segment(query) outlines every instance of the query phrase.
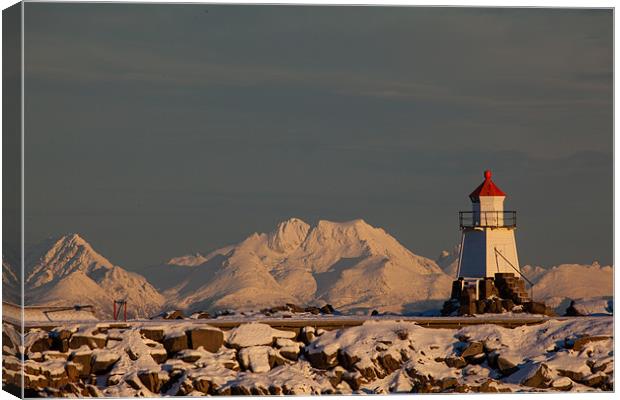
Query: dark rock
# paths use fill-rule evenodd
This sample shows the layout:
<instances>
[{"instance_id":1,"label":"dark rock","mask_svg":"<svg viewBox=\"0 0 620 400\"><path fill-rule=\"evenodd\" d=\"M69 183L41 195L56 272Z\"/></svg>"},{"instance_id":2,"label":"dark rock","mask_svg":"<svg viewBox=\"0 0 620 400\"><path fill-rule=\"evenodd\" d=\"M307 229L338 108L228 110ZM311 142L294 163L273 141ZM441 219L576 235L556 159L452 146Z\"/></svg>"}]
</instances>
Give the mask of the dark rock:
<instances>
[{"instance_id":1,"label":"dark rock","mask_svg":"<svg viewBox=\"0 0 620 400\"><path fill-rule=\"evenodd\" d=\"M459 368L459 369L464 367L468 364L467 363L463 357L450 356L445 359L445 361L446 365L452 368Z\"/></svg>"},{"instance_id":2,"label":"dark rock","mask_svg":"<svg viewBox=\"0 0 620 400\"><path fill-rule=\"evenodd\" d=\"M371 312L371 316L378 316L379 314L378 310L374 309L376 310L374 310Z\"/></svg>"},{"instance_id":3,"label":"dark rock","mask_svg":"<svg viewBox=\"0 0 620 400\"><path fill-rule=\"evenodd\" d=\"M301 313L305 312L305 309L302 307L292 303L287 303L286 305L289 310L290 311L296 313Z\"/></svg>"},{"instance_id":4,"label":"dark rock","mask_svg":"<svg viewBox=\"0 0 620 400\"><path fill-rule=\"evenodd\" d=\"M533 314L545 314L547 310L547 308L544 303L530 301L525 303L524 304L524 308L526 312Z\"/></svg>"},{"instance_id":5,"label":"dark rock","mask_svg":"<svg viewBox=\"0 0 620 400\"><path fill-rule=\"evenodd\" d=\"M214 353L218 351L222 346L224 342L224 335L222 331L216 328L208 327L202 327L189 330L186 332L188 339L188 344L190 348L195 349L202 347L207 351Z\"/></svg>"},{"instance_id":6,"label":"dark rock","mask_svg":"<svg viewBox=\"0 0 620 400\"><path fill-rule=\"evenodd\" d=\"M186 335L178 335L176 336L166 336L163 340L163 344L165 348L169 355L171 355L181 350L188 348L188 340Z\"/></svg>"},{"instance_id":7,"label":"dark rock","mask_svg":"<svg viewBox=\"0 0 620 400\"><path fill-rule=\"evenodd\" d=\"M316 315L320 314L320 310L318 307L314 306L310 306L305 308L304 307L304 312L308 312L314 314L312 315Z\"/></svg>"},{"instance_id":8,"label":"dark rock","mask_svg":"<svg viewBox=\"0 0 620 400\"><path fill-rule=\"evenodd\" d=\"M550 373L549 369L547 365L543 363L539 363L531 367L533 371L529 373L521 382L522 385L538 388L544 388L548 387L551 381Z\"/></svg>"},{"instance_id":9,"label":"dark rock","mask_svg":"<svg viewBox=\"0 0 620 400\"><path fill-rule=\"evenodd\" d=\"M582 313L575 307L575 303L576 304L574 300L571 300L569 307L566 310L565 315L568 316L584 316L586 315Z\"/></svg>"},{"instance_id":10,"label":"dark rock","mask_svg":"<svg viewBox=\"0 0 620 400\"><path fill-rule=\"evenodd\" d=\"M513 309L515 305L512 299L502 299L502 307L504 310L509 312Z\"/></svg>"},{"instance_id":11,"label":"dark rock","mask_svg":"<svg viewBox=\"0 0 620 400\"><path fill-rule=\"evenodd\" d=\"M112 352L105 351L105 352L95 354L92 363L91 372L97 374L101 374L106 372L119 360L119 356Z\"/></svg>"},{"instance_id":12,"label":"dark rock","mask_svg":"<svg viewBox=\"0 0 620 400\"><path fill-rule=\"evenodd\" d=\"M318 369L326 370L335 366L338 365L338 352L329 353L324 349L319 350L311 348L306 351L304 355L305 357L312 366Z\"/></svg>"},{"instance_id":13,"label":"dark rock","mask_svg":"<svg viewBox=\"0 0 620 400\"><path fill-rule=\"evenodd\" d=\"M518 366L508 359L504 357L501 354L497 356L496 361L497 369L505 376L506 376L510 375L518 370Z\"/></svg>"},{"instance_id":14,"label":"dark rock","mask_svg":"<svg viewBox=\"0 0 620 400\"><path fill-rule=\"evenodd\" d=\"M68 360L78 365L79 373L80 378L86 377L90 375L92 358L92 352L85 352L81 351L79 352L74 352L70 354Z\"/></svg>"},{"instance_id":15,"label":"dark rock","mask_svg":"<svg viewBox=\"0 0 620 400\"><path fill-rule=\"evenodd\" d=\"M334 314L336 311L332 305L330 304L326 304L320 308L321 313L326 314Z\"/></svg>"},{"instance_id":16,"label":"dark rock","mask_svg":"<svg viewBox=\"0 0 620 400\"><path fill-rule=\"evenodd\" d=\"M353 370L354 366L360 359L357 355L351 354L350 354L345 350L341 349L338 353L338 359L343 367L348 370Z\"/></svg>"},{"instance_id":17,"label":"dark rock","mask_svg":"<svg viewBox=\"0 0 620 400\"><path fill-rule=\"evenodd\" d=\"M73 334L69 342L69 349L77 349L85 345L91 349L104 348L108 339L104 336L98 335L98 336L83 334Z\"/></svg>"},{"instance_id":18,"label":"dark rock","mask_svg":"<svg viewBox=\"0 0 620 400\"><path fill-rule=\"evenodd\" d=\"M583 379L579 382L587 386L592 387L599 387L601 386L608 381L608 376L604 373L600 372L588 376Z\"/></svg>"},{"instance_id":19,"label":"dark rock","mask_svg":"<svg viewBox=\"0 0 620 400\"><path fill-rule=\"evenodd\" d=\"M50 346L52 345L52 339L51 339L46 335L37 339L32 343L30 345L28 351L33 353L38 352L42 352L50 350Z\"/></svg>"},{"instance_id":20,"label":"dark rock","mask_svg":"<svg viewBox=\"0 0 620 400\"><path fill-rule=\"evenodd\" d=\"M457 378L453 377L445 377L447 378L443 378L440 382L440 389L443 391L454 388L458 385L458 381Z\"/></svg>"},{"instance_id":21,"label":"dark rock","mask_svg":"<svg viewBox=\"0 0 620 400\"><path fill-rule=\"evenodd\" d=\"M185 317L184 313L182 311L178 310L172 310L174 311L169 311L162 314L160 318L168 320L173 320L184 319Z\"/></svg>"},{"instance_id":22,"label":"dark rock","mask_svg":"<svg viewBox=\"0 0 620 400\"><path fill-rule=\"evenodd\" d=\"M144 386L149 390L154 393L158 393L161 387L161 383L159 377L158 371L147 370L143 370L138 372L138 377Z\"/></svg>"},{"instance_id":23,"label":"dark rock","mask_svg":"<svg viewBox=\"0 0 620 400\"><path fill-rule=\"evenodd\" d=\"M476 341L470 343L469 344L464 350L461 354L461 357L465 358L465 359L484 353L484 348L483 343Z\"/></svg>"},{"instance_id":24,"label":"dark rock","mask_svg":"<svg viewBox=\"0 0 620 400\"><path fill-rule=\"evenodd\" d=\"M155 341L160 342L163 340L164 336L164 329L162 328L150 328L146 327L140 329L140 333L146 338Z\"/></svg>"},{"instance_id":25,"label":"dark rock","mask_svg":"<svg viewBox=\"0 0 620 400\"><path fill-rule=\"evenodd\" d=\"M310 326L305 326L307 327L302 328L299 335L299 340L300 340L305 344L307 345L311 343L316 337L315 331L314 327Z\"/></svg>"},{"instance_id":26,"label":"dark rock","mask_svg":"<svg viewBox=\"0 0 620 400\"><path fill-rule=\"evenodd\" d=\"M192 384L195 389L208 395L212 385L211 379L205 376L199 376L192 381Z\"/></svg>"}]
</instances>

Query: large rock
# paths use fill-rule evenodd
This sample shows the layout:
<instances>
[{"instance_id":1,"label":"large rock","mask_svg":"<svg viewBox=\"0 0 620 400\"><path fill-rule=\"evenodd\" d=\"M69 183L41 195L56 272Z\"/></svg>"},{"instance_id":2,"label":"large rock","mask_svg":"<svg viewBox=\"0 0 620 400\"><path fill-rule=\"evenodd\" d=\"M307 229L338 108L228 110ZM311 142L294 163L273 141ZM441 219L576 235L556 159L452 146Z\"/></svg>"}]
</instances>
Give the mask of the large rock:
<instances>
[{"instance_id":1,"label":"large rock","mask_svg":"<svg viewBox=\"0 0 620 400\"><path fill-rule=\"evenodd\" d=\"M110 370L111 368L120 358L119 354L112 351L102 350L93 353L93 359L92 363L91 372L97 374L102 374Z\"/></svg>"},{"instance_id":2,"label":"large rock","mask_svg":"<svg viewBox=\"0 0 620 400\"><path fill-rule=\"evenodd\" d=\"M462 357L467 360L473 357L484 353L484 348L483 343L476 341L475 341L468 344L461 354L461 358Z\"/></svg>"},{"instance_id":3,"label":"large rock","mask_svg":"<svg viewBox=\"0 0 620 400\"><path fill-rule=\"evenodd\" d=\"M222 346L224 342L224 335L222 331L216 328L208 327L201 327L197 328L194 328L186 332L188 339L190 349L197 349L202 346L207 351L214 353L218 351Z\"/></svg>"},{"instance_id":4,"label":"large rock","mask_svg":"<svg viewBox=\"0 0 620 400\"><path fill-rule=\"evenodd\" d=\"M74 363L78 366L79 372L79 377L86 377L90 375L91 369L91 364L93 356L91 351L86 351L78 350L80 351L75 351L70 354L68 360Z\"/></svg>"},{"instance_id":5,"label":"large rock","mask_svg":"<svg viewBox=\"0 0 620 400\"><path fill-rule=\"evenodd\" d=\"M306 346L304 356L309 361L312 366L316 368L325 370L334 367L338 364L338 352L339 348L337 344L334 343L333 345L323 346L318 347L313 345Z\"/></svg>"},{"instance_id":6,"label":"large rock","mask_svg":"<svg viewBox=\"0 0 620 400\"><path fill-rule=\"evenodd\" d=\"M161 383L159 377L159 372L154 370L150 370L142 370L137 373L138 377L144 386L150 391L154 393L158 393L161 387Z\"/></svg>"},{"instance_id":7,"label":"large rock","mask_svg":"<svg viewBox=\"0 0 620 400\"><path fill-rule=\"evenodd\" d=\"M527 367L526 373L520 383L523 385L532 387L537 388L544 388L548 387L551 382L551 378L550 371L548 367L545 363L539 363L537 364L533 364Z\"/></svg>"},{"instance_id":8,"label":"large rock","mask_svg":"<svg viewBox=\"0 0 620 400\"><path fill-rule=\"evenodd\" d=\"M497 369L505 376L510 375L518 370L517 362L513 358L509 357L499 354L496 359Z\"/></svg>"},{"instance_id":9,"label":"large rock","mask_svg":"<svg viewBox=\"0 0 620 400\"><path fill-rule=\"evenodd\" d=\"M107 340L106 336L102 334L93 335L89 334L77 333L72 335L69 344L69 349L77 349L83 346L87 346L91 349L100 349L105 347Z\"/></svg>"},{"instance_id":10,"label":"large rock","mask_svg":"<svg viewBox=\"0 0 620 400\"><path fill-rule=\"evenodd\" d=\"M579 338L575 340L572 349L575 351L579 352L583 350L588 344L593 342L606 340L610 340L612 338L609 336L591 336L587 335Z\"/></svg>"},{"instance_id":11,"label":"large rock","mask_svg":"<svg viewBox=\"0 0 620 400\"><path fill-rule=\"evenodd\" d=\"M188 348L188 340L187 335L179 333L164 336L163 343L164 347L168 353L171 355L181 350Z\"/></svg>"},{"instance_id":12,"label":"large rock","mask_svg":"<svg viewBox=\"0 0 620 400\"><path fill-rule=\"evenodd\" d=\"M164 338L164 328L162 327L144 327L140 329L140 333L146 338L154 341L161 342Z\"/></svg>"}]
</instances>

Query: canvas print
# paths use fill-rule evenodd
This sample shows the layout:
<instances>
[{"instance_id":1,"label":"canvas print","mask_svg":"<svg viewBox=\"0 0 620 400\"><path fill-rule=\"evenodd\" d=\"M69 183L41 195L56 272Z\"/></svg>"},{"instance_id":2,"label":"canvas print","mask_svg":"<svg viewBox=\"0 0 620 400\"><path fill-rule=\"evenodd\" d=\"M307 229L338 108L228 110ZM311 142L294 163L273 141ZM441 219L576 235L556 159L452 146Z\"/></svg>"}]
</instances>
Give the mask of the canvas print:
<instances>
[{"instance_id":1,"label":"canvas print","mask_svg":"<svg viewBox=\"0 0 620 400\"><path fill-rule=\"evenodd\" d=\"M3 95L2 388L17 397L90 397L442 393L613 392L613 9L351 6L21 2L3 11Z\"/></svg>"}]
</instances>

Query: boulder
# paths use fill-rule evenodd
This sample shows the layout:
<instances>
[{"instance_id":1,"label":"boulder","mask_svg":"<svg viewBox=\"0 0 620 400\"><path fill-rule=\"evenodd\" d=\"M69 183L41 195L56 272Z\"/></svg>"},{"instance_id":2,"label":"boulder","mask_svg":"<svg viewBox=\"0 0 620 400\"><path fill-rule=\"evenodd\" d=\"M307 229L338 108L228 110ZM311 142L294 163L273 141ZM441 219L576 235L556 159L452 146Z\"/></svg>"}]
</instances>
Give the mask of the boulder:
<instances>
[{"instance_id":1,"label":"boulder","mask_svg":"<svg viewBox=\"0 0 620 400\"><path fill-rule=\"evenodd\" d=\"M307 326L303 328L302 328L300 332L299 339L304 343L307 345L316 339L315 328L311 326Z\"/></svg>"},{"instance_id":2,"label":"boulder","mask_svg":"<svg viewBox=\"0 0 620 400\"><path fill-rule=\"evenodd\" d=\"M309 361L312 366L316 368L325 370L329 369L338 365L338 350L339 350L337 345L331 346L325 346L317 347L310 345L305 348L304 357Z\"/></svg>"},{"instance_id":3,"label":"boulder","mask_svg":"<svg viewBox=\"0 0 620 400\"><path fill-rule=\"evenodd\" d=\"M137 373L138 377L144 386L150 391L154 393L158 393L161 387L161 383L159 377L159 372L154 370L150 370L142 370Z\"/></svg>"},{"instance_id":4,"label":"boulder","mask_svg":"<svg viewBox=\"0 0 620 400\"><path fill-rule=\"evenodd\" d=\"M209 394L211 392L209 392L212 386L212 383L210 378L205 376L201 376L194 378L192 381L193 388L205 394Z\"/></svg>"},{"instance_id":5,"label":"boulder","mask_svg":"<svg viewBox=\"0 0 620 400\"><path fill-rule=\"evenodd\" d=\"M189 330L186 332L188 339L188 344L191 349L197 349L202 346L207 351L214 353L218 351L222 346L224 342L224 334L220 329L209 327L200 327Z\"/></svg>"},{"instance_id":6,"label":"boulder","mask_svg":"<svg viewBox=\"0 0 620 400\"><path fill-rule=\"evenodd\" d=\"M336 310L334 308L331 304L326 304L320 308L320 312L324 314L334 314Z\"/></svg>"},{"instance_id":7,"label":"boulder","mask_svg":"<svg viewBox=\"0 0 620 400\"><path fill-rule=\"evenodd\" d=\"M587 335L576 339L573 344L572 349L575 351L579 352L583 350L589 343L593 342L606 340L610 340L612 338L609 336L591 336Z\"/></svg>"},{"instance_id":8,"label":"boulder","mask_svg":"<svg viewBox=\"0 0 620 400\"><path fill-rule=\"evenodd\" d=\"M609 378L608 375L602 372L598 372L585 377L579 382L587 386L596 388L601 386L607 382Z\"/></svg>"},{"instance_id":9,"label":"boulder","mask_svg":"<svg viewBox=\"0 0 620 400\"><path fill-rule=\"evenodd\" d=\"M551 384L551 388L554 390L563 391L567 391L571 390L573 386L573 382L570 378L566 377L560 377L560 378L553 380Z\"/></svg>"},{"instance_id":10,"label":"boulder","mask_svg":"<svg viewBox=\"0 0 620 400\"><path fill-rule=\"evenodd\" d=\"M146 338L157 342L161 342L164 338L164 328L160 327L151 328L147 327L144 327L140 329L140 333Z\"/></svg>"},{"instance_id":11,"label":"boulder","mask_svg":"<svg viewBox=\"0 0 620 400\"><path fill-rule=\"evenodd\" d=\"M270 358L274 349L268 346L255 346L253 347L246 347L241 349L238 354L238 360L243 370L259 373L268 372L271 368L271 362Z\"/></svg>"},{"instance_id":12,"label":"boulder","mask_svg":"<svg viewBox=\"0 0 620 400\"><path fill-rule=\"evenodd\" d=\"M468 358L484 353L484 344L478 341L475 341L468 344L461 354L461 358L462 357L467 360Z\"/></svg>"},{"instance_id":13,"label":"boulder","mask_svg":"<svg viewBox=\"0 0 620 400\"><path fill-rule=\"evenodd\" d=\"M467 363L463 357L450 356L445 358L444 363L445 361L446 365L452 368L459 368L459 369L464 367L468 364Z\"/></svg>"},{"instance_id":14,"label":"boulder","mask_svg":"<svg viewBox=\"0 0 620 400\"><path fill-rule=\"evenodd\" d=\"M97 374L101 374L106 372L120 359L120 355L111 351L104 350L93 353L93 359L92 363L91 372Z\"/></svg>"},{"instance_id":15,"label":"boulder","mask_svg":"<svg viewBox=\"0 0 620 400\"><path fill-rule=\"evenodd\" d=\"M171 355L181 350L188 348L188 342L187 335L175 333L177 334L166 335L163 340L164 349L165 348L169 355Z\"/></svg>"},{"instance_id":16,"label":"boulder","mask_svg":"<svg viewBox=\"0 0 620 400\"><path fill-rule=\"evenodd\" d=\"M105 347L107 341L107 337L102 334L93 335L89 334L77 333L71 336L69 343L69 349L77 349L83 346L87 346L91 349L101 349Z\"/></svg>"},{"instance_id":17,"label":"boulder","mask_svg":"<svg viewBox=\"0 0 620 400\"><path fill-rule=\"evenodd\" d=\"M532 387L537 388L544 388L548 387L551 381L550 372L548 366L544 363L539 363L537 364L533 364L528 367L528 370L524 377L520 383L523 385Z\"/></svg>"},{"instance_id":18,"label":"boulder","mask_svg":"<svg viewBox=\"0 0 620 400\"><path fill-rule=\"evenodd\" d=\"M531 301L529 302L524 303L524 308L526 312L533 314L546 314L547 309L544 303Z\"/></svg>"},{"instance_id":19,"label":"boulder","mask_svg":"<svg viewBox=\"0 0 620 400\"><path fill-rule=\"evenodd\" d=\"M74 363L78 366L79 372L79 377L85 377L89 376L91 371L92 353L91 351L74 351L69 356L68 360Z\"/></svg>"},{"instance_id":20,"label":"boulder","mask_svg":"<svg viewBox=\"0 0 620 400\"><path fill-rule=\"evenodd\" d=\"M502 374L502 375L506 376L510 375L518 370L518 367L514 360L509 357L504 356L499 354L496 359L497 368Z\"/></svg>"}]
</instances>

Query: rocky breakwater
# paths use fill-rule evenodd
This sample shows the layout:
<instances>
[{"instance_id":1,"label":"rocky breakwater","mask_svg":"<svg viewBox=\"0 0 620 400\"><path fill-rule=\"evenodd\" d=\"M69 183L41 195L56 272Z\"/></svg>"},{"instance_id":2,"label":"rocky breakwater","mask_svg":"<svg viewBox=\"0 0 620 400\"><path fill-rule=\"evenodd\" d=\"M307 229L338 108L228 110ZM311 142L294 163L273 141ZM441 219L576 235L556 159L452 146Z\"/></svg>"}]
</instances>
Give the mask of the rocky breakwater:
<instances>
[{"instance_id":1,"label":"rocky breakwater","mask_svg":"<svg viewBox=\"0 0 620 400\"><path fill-rule=\"evenodd\" d=\"M597 391L613 391L613 318L585 318L577 321L549 321L539 325L509 329L491 325L471 326L457 330L423 328L411 322L387 321L370 321L360 326L330 331L306 327L298 331L277 330L260 323L245 323L229 331L222 331L206 324L181 322L173 326L145 324L91 324L59 327L49 332L38 330L27 332L24 346L18 346L12 326L4 324L3 369L3 386L21 386L20 370L24 372L24 385L30 394L63 397L105 396L124 397L162 395L234 395L433 392ZM23 354L25 363L19 361Z\"/></svg>"}]
</instances>

